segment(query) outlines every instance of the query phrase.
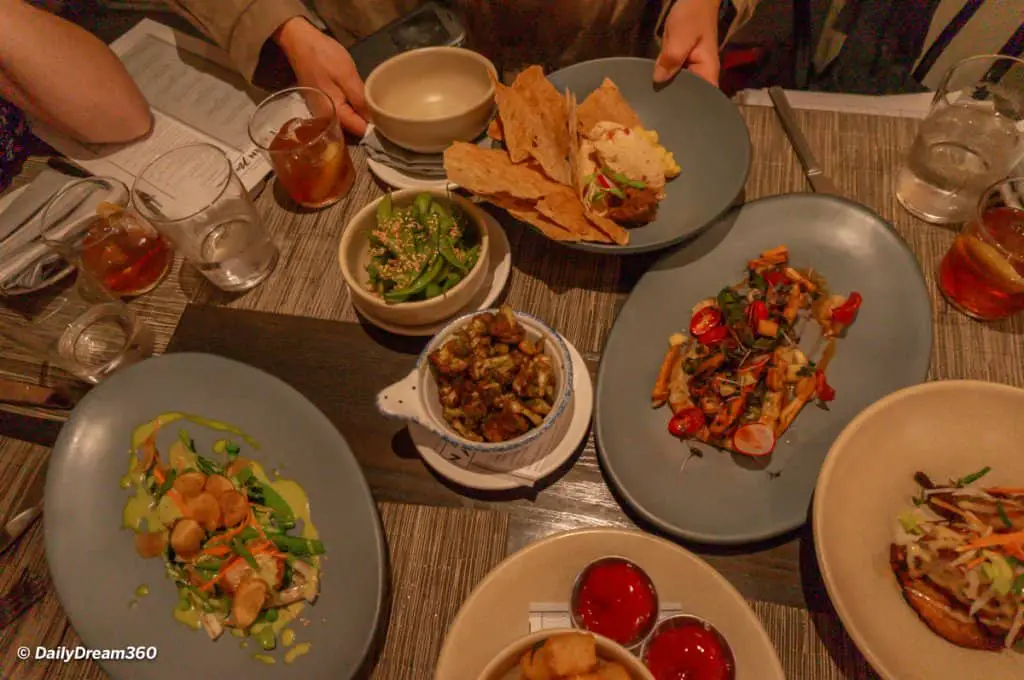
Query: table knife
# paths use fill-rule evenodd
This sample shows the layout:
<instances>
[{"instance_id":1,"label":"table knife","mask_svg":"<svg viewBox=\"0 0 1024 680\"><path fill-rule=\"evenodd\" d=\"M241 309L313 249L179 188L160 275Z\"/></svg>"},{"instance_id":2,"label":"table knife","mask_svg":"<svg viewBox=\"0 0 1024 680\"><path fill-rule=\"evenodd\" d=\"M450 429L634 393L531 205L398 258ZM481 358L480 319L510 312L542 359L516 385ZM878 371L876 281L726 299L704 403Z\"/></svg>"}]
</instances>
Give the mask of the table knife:
<instances>
[{"instance_id":1,"label":"table knife","mask_svg":"<svg viewBox=\"0 0 1024 680\"><path fill-rule=\"evenodd\" d=\"M45 486L46 472L39 472L31 484L21 503L10 520L0 530L0 555L14 544L27 530L41 514L41 509Z\"/></svg>"},{"instance_id":2,"label":"table knife","mask_svg":"<svg viewBox=\"0 0 1024 680\"><path fill-rule=\"evenodd\" d=\"M824 173L818 162L815 158L808 142L797 124L795 114L783 90L776 86L768 88L768 93L774 105L774 109L791 144L804 170L806 176L813 190L818 193L841 195L837 187Z\"/></svg>"}]
</instances>

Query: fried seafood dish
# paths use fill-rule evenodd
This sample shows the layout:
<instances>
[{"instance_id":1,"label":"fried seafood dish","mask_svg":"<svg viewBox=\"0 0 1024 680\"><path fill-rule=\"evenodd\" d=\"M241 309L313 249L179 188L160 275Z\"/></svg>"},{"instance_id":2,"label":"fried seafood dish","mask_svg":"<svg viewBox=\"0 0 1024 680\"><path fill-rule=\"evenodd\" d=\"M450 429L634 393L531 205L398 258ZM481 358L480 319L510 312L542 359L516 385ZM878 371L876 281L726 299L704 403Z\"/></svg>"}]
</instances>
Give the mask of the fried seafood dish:
<instances>
[{"instance_id":1,"label":"fried seafood dish","mask_svg":"<svg viewBox=\"0 0 1024 680\"><path fill-rule=\"evenodd\" d=\"M986 467L976 473L937 485L923 471L914 475L921 491L913 500L914 506L899 516L895 539L890 548L890 565L907 602L932 631L953 644L970 649L996 651L1021 645L1024 640L1024 488L980 487L975 484L991 470Z\"/></svg>"},{"instance_id":2,"label":"fried seafood dish","mask_svg":"<svg viewBox=\"0 0 1024 680\"><path fill-rule=\"evenodd\" d=\"M445 420L459 436L474 442L504 442L521 436L540 425L551 412L555 399L558 378L551 359L545 352L543 340L535 341L528 337L525 328L519 323L510 307L504 306L495 314L487 312L475 316L438 348L429 354L429 361L436 378Z\"/></svg>"},{"instance_id":3,"label":"fried seafood dish","mask_svg":"<svg viewBox=\"0 0 1024 680\"><path fill-rule=\"evenodd\" d=\"M688 334L672 334L651 395L653 408L668 404L673 415L668 427L672 436L697 440L747 456L770 455L778 438L789 428L805 405L815 399L823 403L835 399L835 392L826 380L826 370L835 350L835 341L854 320L862 300L856 291L848 296L828 294L825 279L811 270L799 271L790 265L788 248L779 245L749 262L743 282L722 289L717 296L698 303L693 309ZM827 342L820 358L813 362L799 345L806 323L816 322Z\"/></svg>"},{"instance_id":4,"label":"fried seafood dish","mask_svg":"<svg viewBox=\"0 0 1024 680\"><path fill-rule=\"evenodd\" d=\"M511 86L495 83L498 114L487 133L505 148L484 149L474 144L456 142L444 152L444 163L449 179L557 241L582 241L623 245L629 242L628 229L654 220L667 181L681 173L671 153L660 144L656 131L646 129L615 83L607 79L579 105L571 93L560 94L545 76L541 67L534 65L521 72Z\"/></svg>"},{"instance_id":5,"label":"fried seafood dish","mask_svg":"<svg viewBox=\"0 0 1024 680\"><path fill-rule=\"evenodd\" d=\"M278 478L272 481L258 463L240 455L241 447L235 440L219 439L207 455L200 454L192 437L183 428L163 456L156 446L156 434L170 422L186 419L205 426L244 435L229 426L195 416L169 412L137 429L129 470L121 485L134 492L124 509L124 526L134 531L134 547L139 557L163 560L166 573L179 593L174 617L194 628L203 628L211 639L217 639L229 627L239 636L252 635L265 651L276 647L278 631L319 595L320 557L325 551L309 513L309 504L304 491L296 482Z\"/></svg>"},{"instance_id":6,"label":"fried seafood dish","mask_svg":"<svg viewBox=\"0 0 1024 680\"><path fill-rule=\"evenodd\" d=\"M524 680L631 680L631 676L625 667L618 663L604 660L599 657L595 637L586 633L565 633L551 636L525 653L520 660L520 677Z\"/></svg>"}]
</instances>

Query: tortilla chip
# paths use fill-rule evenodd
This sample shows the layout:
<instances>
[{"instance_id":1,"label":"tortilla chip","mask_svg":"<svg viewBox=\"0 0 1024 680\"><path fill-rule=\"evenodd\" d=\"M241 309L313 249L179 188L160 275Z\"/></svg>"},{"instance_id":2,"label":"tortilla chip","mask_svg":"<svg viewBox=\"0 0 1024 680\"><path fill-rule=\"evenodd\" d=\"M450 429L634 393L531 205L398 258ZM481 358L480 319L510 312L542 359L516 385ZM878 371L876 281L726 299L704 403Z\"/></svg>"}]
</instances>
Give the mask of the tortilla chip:
<instances>
[{"instance_id":1,"label":"tortilla chip","mask_svg":"<svg viewBox=\"0 0 1024 680\"><path fill-rule=\"evenodd\" d=\"M482 197L487 201L506 210L511 215L520 221L531 225L540 231L543 235L552 240L576 242L580 240L580 237L541 215L536 209L535 205L527 201L521 200L505 194L496 194Z\"/></svg>"},{"instance_id":2,"label":"tortilla chip","mask_svg":"<svg viewBox=\"0 0 1024 680\"><path fill-rule=\"evenodd\" d=\"M519 73L511 87L521 94L539 115L544 126L550 132L558 153L564 157L568 155L569 147L568 117L563 98L544 74L543 67L534 65Z\"/></svg>"},{"instance_id":3,"label":"tortilla chip","mask_svg":"<svg viewBox=\"0 0 1024 680\"><path fill-rule=\"evenodd\" d=\"M573 191L567 187L559 187L559 190L544 197L537 204L537 211L552 221L560 225L571 232L578 235L582 240L607 243L613 240L594 226L585 213L583 205Z\"/></svg>"},{"instance_id":4,"label":"tortilla chip","mask_svg":"<svg viewBox=\"0 0 1024 680\"><path fill-rule=\"evenodd\" d=\"M567 154L559 151L555 133L528 98L522 92L495 82L495 97L499 112L505 145L512 162L519 163L531 157L536 159L550 178L562 184L569 184L569 175Z\"/></svg>"},{"instance_id":5,"label":"tortilla chip","mask_svg":"<svg viewBox=\"0 0 1024 680\"><path fill-rule=\"evenodd\" d=\"M443 154L445 169L449 180L475 194L482 195L505 193L518 198L537 200L555 191L559 186L537 171L525 165L514 164L505 151L497 149L485 149L473 144L455 141Z\"/></svg>"},{"instance_id":6,"label":"tortilla chip","mask_svg":"<svg viewBox=\"0 0 1024 680\"><path fill-rule=\"evenodd\" d=\"M584 185L580 171L580 140L578 132L577 102L574 94L566 90L564 103L567 113L567 126L569 134L569 160L571 184L582 201Z\"/></svg>"},{"instance_id":7,"label":"tortilla chip","mask_svg":"<svg viewBox=\"0 0 1024 680\"><path fill-rule=\"evenodd\" d=\"M625 245L629 243L630 237L628 230L612 220L608 218L585 209L587 218L595 227L607 236L610 240L619 245Z\"/></svg>"},{"instance_id":8,"label":"tortilla chip","mask_svg":"<svg viewBox=\"0 0 1024 680\"><path fill-rule=\"evenodd\" d=\"M579 106L577 110L578 125L579 132L585 135L597 124L604 121L617 123L628 128L642 126L639 116L627 102L618 88L610 79L605 78L600 87L593 91Z\"/></svg>"},{"instance_id":9,"label":"tortilla chip","mask_svg":"<svg viewBox=\"0 0 1024 680\"><path fill-rule=\"evenodd\" d=\"M492 119L487 129L487 135L492 139L499 142L503 141L504 137L503 131L501 126L500 117L496 117Z\"/></svg>"}]
</instances>

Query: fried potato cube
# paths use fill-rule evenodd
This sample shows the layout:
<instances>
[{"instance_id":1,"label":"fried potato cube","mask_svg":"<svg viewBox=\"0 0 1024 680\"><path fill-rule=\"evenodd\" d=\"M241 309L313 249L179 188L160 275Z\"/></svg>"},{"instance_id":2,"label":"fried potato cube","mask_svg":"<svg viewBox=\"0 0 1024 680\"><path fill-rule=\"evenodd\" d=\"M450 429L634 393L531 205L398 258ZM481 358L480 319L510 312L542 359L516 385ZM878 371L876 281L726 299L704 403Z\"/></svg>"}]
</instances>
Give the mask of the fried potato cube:
<instances>
[{"instance_id":1,"label":"fried potato cube","mask_svg":"<svg viewBox=\"0 0 1024 680\"><path fill-rule=\"evenodd\" d=\"M626 668L620 664L612 662L603 664L597 671L595 677L599 680L632 680Z\"/></svg>"},{"instance_id":2,"label":"fried potato cube","mask_svg":"<svg viewBox=\"0 0 1024 680\"><path fill-rule=\"evenodd\" d=\"M585 633L567 633L550 637L545 644L549 657L550 662L549 666L555 676L569 676L586 674L592 671L597 665L598 661L595 637Z\"/></svg>"},{"instance_id":3,"label":"fried potato cube","mask_svg":"<svg viewBox=\"0 0 1024 680\"><path fill-rule=\"evenodd\" d=\"M554 673L550 670L550 656L547 647L542 644L538 644L524 654L520 661L520 668L521 674L524 680L556 680Z\"/></svg>"}]
</instances>

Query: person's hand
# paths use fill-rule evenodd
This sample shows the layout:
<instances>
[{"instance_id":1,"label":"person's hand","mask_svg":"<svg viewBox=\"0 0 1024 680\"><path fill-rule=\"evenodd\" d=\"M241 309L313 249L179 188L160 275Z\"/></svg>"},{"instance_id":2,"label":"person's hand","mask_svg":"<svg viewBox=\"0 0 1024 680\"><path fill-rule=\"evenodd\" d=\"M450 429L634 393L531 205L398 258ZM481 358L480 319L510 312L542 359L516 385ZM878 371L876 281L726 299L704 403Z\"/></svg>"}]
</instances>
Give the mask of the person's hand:
<instances>
[{"instance_id":1,"label":"person's hand","mask_svg":"<svg viewBox=\"0 0 1024 680\"><path fill-rule=\"evenodd\" d=\"M367 131L367 117L363 82L349 53L344 47L328 36L324 34L302 17L294 17L284 23L274 34L274 39L286 55L300 85L318 88L327 94L334 102L338 119L343 128L360 137Z\"/></svg>"},{"instance_id":2,"label":"person's hand","mask_svg":"<svg viewBox=\"0 0 1024 680\"><path fill-rule=\"evenodd\" d=\"M656 61L653 78L656 83L666 82L673 77L684 67L714 85L718 85L720 67L718 37L718 13L720 0L677 0L665 19L661 50Z\"/></svg>"}]
</instances>

